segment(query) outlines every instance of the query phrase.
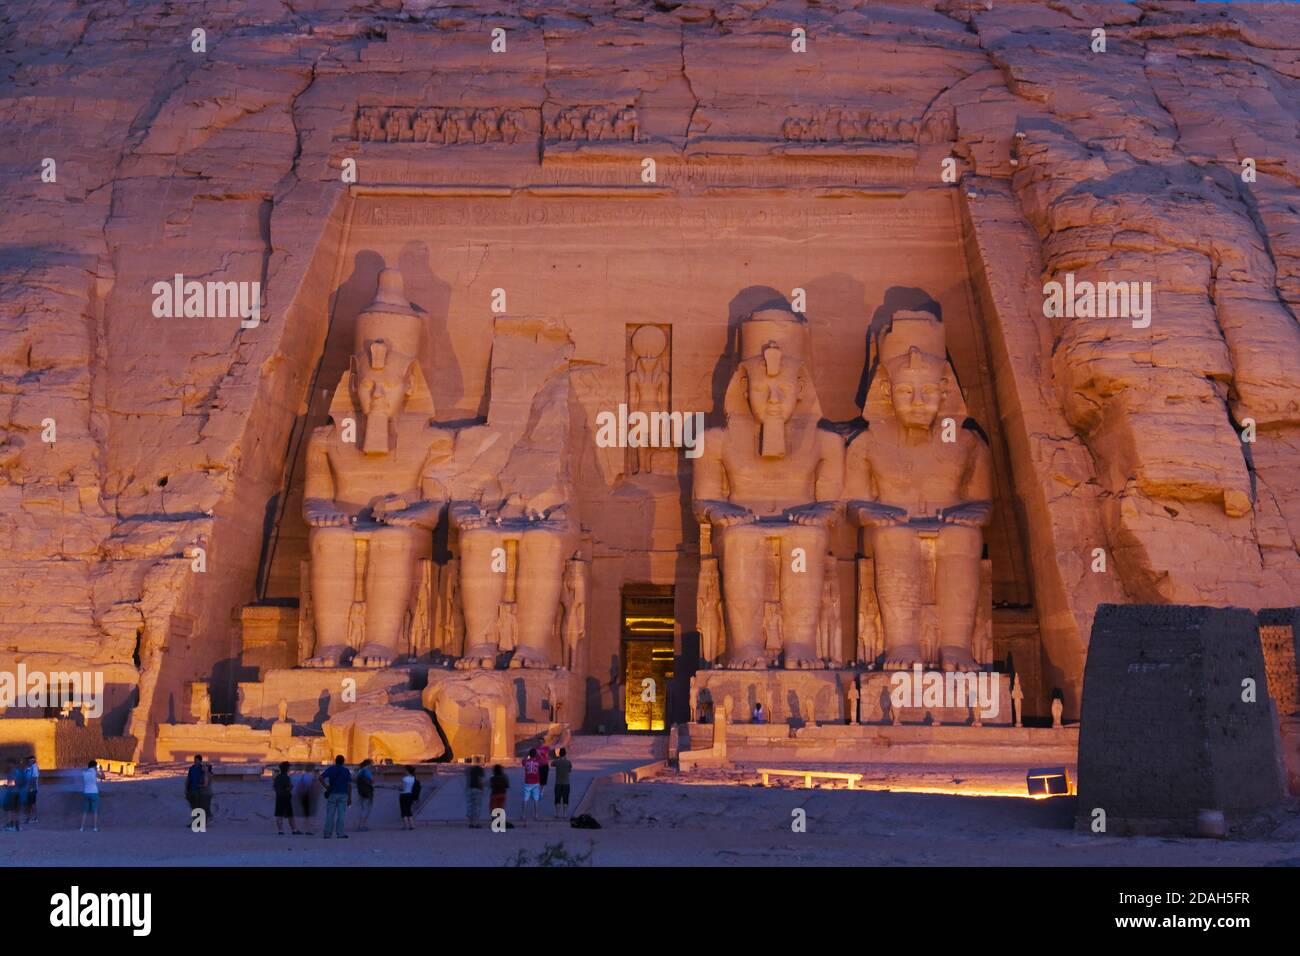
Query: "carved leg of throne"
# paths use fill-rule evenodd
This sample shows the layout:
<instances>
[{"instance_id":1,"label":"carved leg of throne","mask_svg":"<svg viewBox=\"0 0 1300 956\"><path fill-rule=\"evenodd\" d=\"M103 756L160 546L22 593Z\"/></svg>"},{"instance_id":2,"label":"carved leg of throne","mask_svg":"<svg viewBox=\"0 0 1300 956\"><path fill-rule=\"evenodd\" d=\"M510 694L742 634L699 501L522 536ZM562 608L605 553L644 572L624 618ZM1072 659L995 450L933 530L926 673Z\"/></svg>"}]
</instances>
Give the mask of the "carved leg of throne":
<instances>
[{"instance_id":1,"label":"carved leg of throne","mask_svg":"<svg viewBox=\"0 0 1300 956\"><path fill-rule=\"evenodd\" d=\"M976 670L979 665L974 653L973 641L980 590L980 556L982 548L982 534L978 528L949 525L940 530L937 548L935 586L935 601L938 608L940 650L939 655L944 670Z\"/></svg>"},{"instance_id":2,"label":"carved leg of throne","mask_svg":"<svg viewBox=\"0 0 1300 956\"><path fill-rule=\"evenodd\" d=\"M356 548L353 531L348 528L314 528L310 530L309 546L311 557L310 575L311 601L300 601L300 607L307 604L314 614L315 632L315 645L310 656L303 661L305 667L336 667L349 649L349 624L354 595L356 568Z\"/></svg>"},{"instance_id":3,"label":"carved leg of throne","mask_svg":"<svg viewBox=\"0 0 1300 956\"><path fill-rule=\"evenodd\" d=\"M820 618L828 532L819 527L799 527L783 531L781 540L780 585L781 616L783 624L784 666L788 669L818 669L825 666L824 658L817 651L817 630ZM796 573L795 549L801 549L806 569Z\"/></svg>"},{"instance_id":4,"label":"carved leg of throne","mask_svg":"<svg viewBox=\"0 0 1300 956\"><path fill-rule=\"evenodd\" d=\"M875 571L875 588L881 615L884 646L884 669L911 669L916 663L927 664L919 624L924 595L930 589L922 579L927 570L920 540L913 529L906 527L883 527L870 530Z\"/></svg>"},{"instance_id":5,"label":"carved leg of throne","mask_svg":"<svg viewBox=\"0 0 1300 956\"><path fill-rule=\"evenodd\" d=\"M494 668L498 652L499 607L506 596L507 574L502 570L494 570L493 550L506 547L501 533L490 529L475 529L460 534L460 587L465 625L465 653L456 665L459 669Z\"/></svg>"},{"instance_id":6,"label":"carved leg of throne","mask_svg":"<svg viewBox=\"0 0 1300 956\"><path fill-rule=\"evenodd\" d=\"M739 525L722 529L719 538L723 597L728 631L727 667L739 669L766 669L769 665L765 644L764 613L768 557L767 536L765 530L755 525Z\"/></svg>"},{"instance_id":7,"label":"carved leg of throne","mask_svg":"<svg viewBox=\"0 0 1300 956\"><path fill-rule=\"evenodd\" d=\"M428 533L416 528L382 527L371 532L366 562L365 581L365 624L364 639L354 659L354 665L370 667L387 667L398 657L406 628L415 578L420 559L426 556L429 548Z\"/></svg>"},{"instance_id":8,"label":"carved leg of throne","mask_svg":"<svg viewBox=\"0 0 1300 956\"><path fill-rule=\"evenodd\" d=\"M308 667L339 667L350 648L358 649L352 663L357 666L381 667L390 665L402 652L416 643L412 633L427 626L427 602L420 599L420 584L428 582L427 557L430 546L427 533L416 529L390 527L359 535L350 528L313 528L310 539L311 562L303 564L299 643L301 664Z\"/></svg>"},{"instance_id":9,"label":"carved leg of throne","mask_svg":"<svg viewBox=\"0 0 1300 956\"><path fill-rule=\"evenodd\" d=\"M556 618L560 603L566 542L563 537L548 530L524 531L519 547L521 574L517 575L516 584L517 645L509 667L549 667L552 662L550 648L555 636Z\"/></svg>"},{"instance_id":10,"label":"carved leg of throne","mask_svg":"<svg viewBox=\"0 0 1300 956\"><path fill-rule=\"evenodd\" d=\"M859 653L869 664L884 650L886 669L906 669L919 660L923 665L938 664L949 670L973 670L992 662L991 561L979 559L983 544L979 529L948 525L930 542L905 529L876 529L873 541L874 558L859 558L858 629ZM882 535L881 531L898 531L892 535Z\"/></svg>"}]
</instances>

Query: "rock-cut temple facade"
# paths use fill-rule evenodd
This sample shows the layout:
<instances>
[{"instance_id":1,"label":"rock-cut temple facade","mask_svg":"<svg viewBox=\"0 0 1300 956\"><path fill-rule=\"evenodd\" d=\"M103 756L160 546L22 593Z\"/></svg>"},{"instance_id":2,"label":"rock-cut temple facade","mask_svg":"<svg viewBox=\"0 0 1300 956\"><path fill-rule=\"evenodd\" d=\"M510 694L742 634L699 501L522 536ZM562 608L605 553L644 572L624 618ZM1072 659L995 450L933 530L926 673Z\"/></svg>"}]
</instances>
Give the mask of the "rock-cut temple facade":
<instances>
[{"instance_id":1,"label":"rock-cut temple facade","mask_svg":"<svg viewBox=\"0 0 1300 956\"><path fill-rule=\"evenodd\" d=\"M2 8L4 241L0 258L0 668L104 674L103 735L130 738L134 756L383 754L403 759L499 754L556 724L587 731L665 731L712 708L767 702L778 720L889 723L875 675L912 668L1005 676L1024 720L1078 719L1093 617L1103 603L1286 609L1300 603L1300 34L1294 14L1272 5L694 2L205 4L200 17L102 1L71 7L18 0ZM59 719L30 707L5 718Z\"/></svg>"}]
</instances>

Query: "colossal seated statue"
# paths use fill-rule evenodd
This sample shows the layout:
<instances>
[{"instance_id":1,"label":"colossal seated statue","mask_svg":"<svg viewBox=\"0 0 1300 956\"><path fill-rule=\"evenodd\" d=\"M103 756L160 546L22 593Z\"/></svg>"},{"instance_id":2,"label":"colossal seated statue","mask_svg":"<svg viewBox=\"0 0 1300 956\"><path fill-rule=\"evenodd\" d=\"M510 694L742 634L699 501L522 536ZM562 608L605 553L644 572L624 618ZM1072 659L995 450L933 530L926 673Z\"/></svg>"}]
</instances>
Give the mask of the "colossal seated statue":
<instances>
[{"instance_id":1,"label":"colossal seated statue","mask_svg":"<svg viewBox=\"0 0 1300 956\"><path fill-rule=\"evenodd\" d=\"M987 650L972 648L981 586L982 528L991 517L991 453L981 433L967 426L965 405L946 357L943 324L929 312L899 311L876 337L876 369L863 412L869 427L850 443L847 453L846 495L849 515L862 527L874 562L874 589L883 631L883 662L886 669L908 669L917 663L941 665L946 670L976 669Z\"/></svg>"},{"instance_id":2,"label":"colossal seated statue","mask_svg":"<svg viewBox=\"0 0 1300 956\"><path fill-rule=\"evenodd\" d=\"M353 666L384 667L394 662L407 625L419 560L430 555L432 533L447 498L441 485L429 472L451 453L451 434L430 424L435 409L417 359L423 325L405 297L400 272L385 269L380 275L376 299L357 319L354 354L330 404L330 423L314 430L308 445L304 513L309 531L311 601L316 639L315 650L304 663L310 666L338 666L353 649Z\"/></svg>"},{"instance_id":3,"label":"colossal seated statue","mask_svg":"<svg viewBox=\"0 0 1300 956\"><path fill-rule=\"evenodd\" d=\"M694 468L693 506L696 519L710 525L712 539L718 544L727 640L727 667L747 669L767 668L782 658L785 668L817 668L825 665L818 653L818 626L829 531L838 517L844 463L842 442L837 435L818 427L821 411L808 364L810 351L807 324L789 310L771 309L756 312L742 324L740 360L725 393L726 426L705 432L702 453Z\"/></svg>"}]
</instances>

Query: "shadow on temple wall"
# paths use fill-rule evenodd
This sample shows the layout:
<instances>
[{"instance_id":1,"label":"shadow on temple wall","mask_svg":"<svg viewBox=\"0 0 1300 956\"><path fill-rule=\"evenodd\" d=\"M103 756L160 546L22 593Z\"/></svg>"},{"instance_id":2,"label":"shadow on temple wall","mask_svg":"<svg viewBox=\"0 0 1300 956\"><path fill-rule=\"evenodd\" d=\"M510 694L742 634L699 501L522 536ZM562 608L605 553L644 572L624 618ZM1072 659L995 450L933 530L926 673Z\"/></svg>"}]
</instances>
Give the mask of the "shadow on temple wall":
<instances>
[{"instance_id":1,"label":"shadow on temple wall","mask_svg":"<svg viewBox=\"0 0 1300 956\"><path fill-rule=\"evenodd\" d=\"M330 299L330 323L324 348L317 368L322 371L331 358L341 360L340 373L346 367L358 315L373 299L377 289L379 272L387 265L384 259L376 250L359 250L354 256L351 270ZM318 374L318 380L314 382L315 388L331 392L338 383L337 378L323 381Z\"/></svg>"},{"instance_id":2,"label":"shadow on temple wall","mask_svg":"<svg viewBox=\"0 0 1300 956\"><path fill-rule=\"evenodd\" d=\"M768 286L750 286L737 293L729 303L725 349L715 365L711 381L711 395L713 407L706 417L706 427L720 427L725 425L724 403L726 390L739 358L740 346L740 326L747 317L757 310L765 308L791 309L789 301L783 294Z\"/></svg>"},{"instance_id":3,"label":"shadow on temple wall","mask_svg":"<svg viewBox=\"0 0 1300 956\"><path fill-rule=\"evenodd\" d=\"M422 241L413 241L403 246L393 266L399 268L403 277L406 297L423 320L425 332L421 365L433 396L436 413L442 418L465 397L466 389L460 361L454 350L449 331L451 285L436 275L430 267L431 255L427 245ZM485 404L478 414L486 414Z\"/></svg>"},{"instance_id":4,"label":"shadow on temple wall","mask_svg":"<svg viewBox=\"0 0 1300 956\"><path fill-rule=\"evenodd\" d=\"M217 661L213 666L209 685L213 715L233 715L237 712L238 702L238 683L257 681L260 676L258 668L243 666L241 658L237 656Z\"/></svg>"},{"instance_id":5,"label":"shadow on temple wall","mask_svg":"<svg viewBox=\"0 0 1300 956\"><path fill-rule=\"evenodd\" d=\"M692 610L690 628L683 621L681 628L681 650L674 663L674 675L669 687L669 698L670 708L667 714L666 726L670 727L674 724L690 721L689 693L691 680L699 669L700 653L700 636L694 625L694 614ZM689 606L694 607L694 588Z\"/></svg>"},{"instance_id":6,"label":"shadow on temple wall","mask_svg":"<svg viewBox=\"0 0 1300 956\"><path fill-rule=\"evenodd\" d=\"M852 361L852 343L846 341L843 329L848 325L854 326L866 310L866 285L847 273L831 273L810 279L802 283L807 299L805 314L809 324L813 368L821 371L820 382L826 382L826 365ZM857 419L859 408L852 404L852 395L827 391L824 387L817 390L824 416L833 421ZM861 361L865 364L867 350L864 346Z\"/></svg>"},{"instance_id":7,"label":"shadow on temple wall","mask_svg":"<svg viewBox=\"0 0 1300 956\"><path fill-rule=\"evenodd\" d=\"M102 720L104 735L113 736L124 734L127 728L135 697L135 685L127 684L107 684L105 688L105 697L108 702Z\"/></svg>"},{"instance_id":8,"label":"shadow on temple wall","mask_svg":"<svg viewBox=\"0 0 1300 956\"><path fill-rule=\"evenodd\" d=\"M318 726L329 719L330 707L332 696L329 690L323 690L318 699L318 708L317 712L312 719L311 723Z\"/></svg>"},{"instance_id":9,"label":"shadow on temple wall","mask_svg":"<svg viewBox=\"0 0 1300 956\"><path fill-rule=\"evenodd\" d=\"M866 358L855 401L859 410L864 406L870 385L874 377L878 360L871 352L871 344L878 331L887 324L896 311L927 311L933 313L942 323L943 319L941 305L928 293L919 288L895 286L888 289L882 303L874 312L866 334L865 349Z\"/></svg>"},{"instance_id":10,"label":"shadow on temple wall","mask_svg":"<svg viewBox=\"0 0 1300 956\"><path fill-rule=\"evenodd\" d=\"M586 713L582 731L589 733L598 733L603 726L605 734L615 734L625 732L623 713L619 705L618 695L621 689L621 670L619 654L611 655L607 679L610 690L610 706L605 706L602 700L602 688L600 679L595 676L588 676L585 681Z\"/></svg>"},{"instance_id":11,"label":"shadow on temple wall","mask_svg":"<svg viewBox=\"0 0 1300 956\"><path fill-rule=\"evenodd\" d=\"M791 727L798 729L805 725L801 707L801 703L797 692L792 688L787 690L785 708L787 713L786 724ZM773 715L767 715L769 721L773 721Z\"/></svg>"},{"instance_id":12,"label":"shadow on temple wall","mask_svg":"<svg viewBox=\"0 0 1300 956\"><path fill-rule=\"evenodd\" d=\"M675 561L674 613L681 645L674 661L673 677L670 683L670 709L666 713L666 726L690 720L689 694L690 682L700 667L701 653L701 636L698 630L697 606L699 567L698 550L678 551ZM697 527L691 507L691 469L687 467L679 469L678 478L683 505L683 545L688 548L694 545L698 547Z\"/></svg>"},{"instance_id":13,"label":"shadow on temple wall","mask_svg":"<svg viewBox=\"0 0 1300 956\"><path fill-rule=\"evenodd\" d=\"M329 298L325 342L313 368L304 406L306 410L295 418L286 454L288 470L281 484L267 502L263 520L263 535L257 573L257 600L267 601L273 567L286 522L305 538L306 530L301 514L292 514L301 499L306 441L313 428L324 424L328 417L329 397L347 364L356 317L374 297L380 272L386 263L375 250L359 250L353 258L351 271Z\"/></svg>"},{"instance_id":14,"label":"shadow on temple wall","mask_svg":"<svg viewBox=\"0 0 1300 956\"><path fill-rule=\"evenodd\" d=\"M518 677L513 680L516 702L516 720L526 722L531 720L527 710L527 689L525 679L521 677Z\"/></svg>"}]
</instances>

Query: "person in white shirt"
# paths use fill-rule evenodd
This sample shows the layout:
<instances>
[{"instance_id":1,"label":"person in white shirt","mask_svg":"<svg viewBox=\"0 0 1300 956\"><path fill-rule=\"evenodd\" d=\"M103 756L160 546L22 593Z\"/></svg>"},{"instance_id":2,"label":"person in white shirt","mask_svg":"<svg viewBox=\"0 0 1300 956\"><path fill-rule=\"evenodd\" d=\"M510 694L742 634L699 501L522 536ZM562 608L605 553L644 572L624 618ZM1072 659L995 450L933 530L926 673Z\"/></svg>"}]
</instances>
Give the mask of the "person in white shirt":
<instances>
[{"instance_id":1,"label":"person in white shirt","mask_svg":"<svg viewBox=\"0 0 1300 956\"><path fill-rule=\"evenodd\" d=\"M414 830L413 811L420 792L420 785L416 777L415 767L408 766L406 775L401 778L401 788L399 794L399 809L401 814L402 826L403 830Z\"/></svg>"},{"instance_id":2,"label":"person in white shirt","mask_svg":"<svg viewBox=\"0 0 1300 956\"><path fill-rule=\"evenodd\" d=\"M84 803L80 831L84 833L88 814L92 819L93 832L99 832L100 828L98 824L98 810L100 795L98 781L105 778L104 770L99 769L95 760L90 760L82 776L82 793Z\"/></svg>"}]
</instances>

